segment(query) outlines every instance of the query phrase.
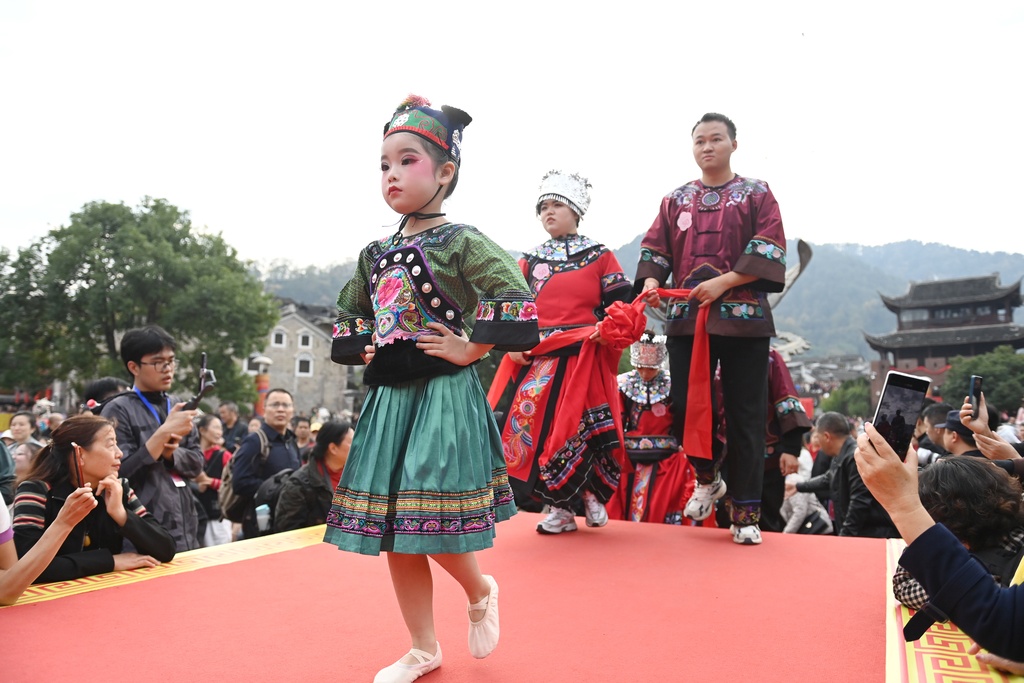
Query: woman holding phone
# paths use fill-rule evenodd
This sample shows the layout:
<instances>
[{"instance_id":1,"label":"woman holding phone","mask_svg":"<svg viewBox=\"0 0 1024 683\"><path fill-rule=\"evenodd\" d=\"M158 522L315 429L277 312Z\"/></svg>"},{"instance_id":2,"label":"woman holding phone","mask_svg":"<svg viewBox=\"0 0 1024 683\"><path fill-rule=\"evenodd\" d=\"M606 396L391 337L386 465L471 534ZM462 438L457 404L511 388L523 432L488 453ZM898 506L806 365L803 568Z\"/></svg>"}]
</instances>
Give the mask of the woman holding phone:
<instances>
[{"instance_id":1,"label":"woman holding phone","mask_svg":"<svg viewBox=\"0 0 1024 683\"><path fill-rule=\"evenodd\" d=\"M121 452L117 445L113 423L104 418L87 413L67 419L52 435L51 443L42 450L16 490L13 520L14 538L19 557L26 557L43 538L49 528L59 521L61 508L81 487L91 489L97 502L94 508L72 528L52 560L35 581L39 583L74 579L107 572L155 566L173 559L175 552L174 540L137 499L127 480L119 478Z\"/></svg>"},{"instance_id":2,"label":"woman holding phone","mask_svg":"<svg viewBox=\"0 0 1024 683\"><path fill-rule=\"evenodd\" d=\"M1005 661L1024 662L1024 586L1002 587L993 581L987 568L973 557L956 536L942 524L935 521L923 504L918 491L918 465L916 452L911 449L904 462L873 426L867 423L864 434L859 435L855 458L864 483L889 514L908 546L899 562L920 584L930 597L928 604L911 619L903 630L907 641L919 638L935 619L947 618L977 643Z\"/></svg>"}]
</instances>

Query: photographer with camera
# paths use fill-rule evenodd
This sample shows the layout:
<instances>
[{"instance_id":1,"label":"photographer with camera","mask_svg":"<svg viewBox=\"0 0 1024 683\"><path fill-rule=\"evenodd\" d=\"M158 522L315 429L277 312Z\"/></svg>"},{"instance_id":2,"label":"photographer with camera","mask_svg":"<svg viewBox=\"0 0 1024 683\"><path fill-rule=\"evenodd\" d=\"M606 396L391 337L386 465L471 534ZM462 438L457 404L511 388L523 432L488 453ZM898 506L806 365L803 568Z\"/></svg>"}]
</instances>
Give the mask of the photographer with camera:
<instances>
[{"instance_id":1,"label":"photographer with camera","mask_svg":"<svg viewBox=\"0 0 1024 683\"><path fill-rule=\"evenodd\" d=\"M132 390L113 398L102 407L101 415L115 422L118 446L123 453L120 472L130 483L141 503L172 536L178 552L198 548L198 518L193 497L186 481L202 472L204 461L197 432L192 422L197 413L175 397L167 394L174 380L176 341L159 326L152 325L127 331L121 341L120 352L123 361L134 378Z\"/></svg>"}]
</instances>

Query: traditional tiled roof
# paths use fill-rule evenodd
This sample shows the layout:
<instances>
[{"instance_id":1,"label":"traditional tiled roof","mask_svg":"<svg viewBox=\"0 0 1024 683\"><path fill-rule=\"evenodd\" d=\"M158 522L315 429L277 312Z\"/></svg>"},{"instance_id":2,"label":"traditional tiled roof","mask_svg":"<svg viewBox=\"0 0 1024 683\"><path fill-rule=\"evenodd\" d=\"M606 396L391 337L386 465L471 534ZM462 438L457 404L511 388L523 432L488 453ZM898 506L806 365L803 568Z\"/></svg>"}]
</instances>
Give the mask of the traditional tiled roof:
<instances>
[{"instance_id":1,"label":"traditional tiled roof","mask_svg":"<svg viewBox=\"0 0 1024 683\"><path fill-rule=\"evenodd\" d=\"M301 303L285 297L278 297L281 312L282 316L292 313L317 326L330 331L337 316L337 308L333 306L327 306Z\"/></svg>"},{"instance_id":2,"label":"traditional tiled roof","mask_svg":"<svg viewBox=\"0 0 1024 683\"><path fill-rule=\"evenodd\" d=\"M1000 301L1006 297L1010 297L1010 306L1018 306L1022 304L1020 289L1021 278L1016 283L1004 287L999 284L999 274L992 275L911 283L908 293L899 297L880 296L888 309L898 313L900 309L991 302Z\"/></svg>"},{"instance_id":3,"label":"traditional tiled roof","mask_svg":"<svg viewBox=\"0 0 1024 683\"><path fill-rule=\"evenodd\" d=\"M992 325L900 331L891 334L874 336L865 333L865 339L872 348L880 352L919 347L964 346L972 344L1009 344L1016 348L1024 348L1024 326L1013 323Z\"/></svg>"}]
</instances>

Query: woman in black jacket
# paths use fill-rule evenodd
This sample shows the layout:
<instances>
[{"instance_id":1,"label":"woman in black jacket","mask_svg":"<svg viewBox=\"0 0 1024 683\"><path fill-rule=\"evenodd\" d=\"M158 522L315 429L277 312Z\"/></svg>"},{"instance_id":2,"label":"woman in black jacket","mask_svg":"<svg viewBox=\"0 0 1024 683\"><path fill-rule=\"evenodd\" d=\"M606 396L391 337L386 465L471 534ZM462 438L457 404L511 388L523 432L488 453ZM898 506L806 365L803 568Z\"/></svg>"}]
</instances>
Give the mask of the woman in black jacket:
<instances>
[{"instance_id":1,"label":"woman in black jacket","mask_svg":"<svg viewBox=\"0 0 1024 683\"><path fill-rule=\"evenodd\" d=\"M56 518L67 497L79 487L91 487L98 502L95 508L71 530L55 557L37 579L37 583L70 580L102 573L153 566L172 560L175 554L175 542L169 532L162 528L136 497L127 480L118 477L121 456L113 424L105 418L87 413L67 419L51 436L51 442L38 455L16 491L13 524L15 543L19 557L26 555ZM125 552L126 541L130 543L129 552Z\"/></svg>"},{"instance_id":2,"label":"woman in black jacket","mask_svg":"<svg viewBox=\"0 0 1024 683\"><path fill-rule=\"evenodd\" d=\"M286 479L282 487L274 512L273 528L275 532L286 531L324 524L336 489L346 462L354 431L347 421L323 422L308 462Z\"/></svg>"}]
</instances>

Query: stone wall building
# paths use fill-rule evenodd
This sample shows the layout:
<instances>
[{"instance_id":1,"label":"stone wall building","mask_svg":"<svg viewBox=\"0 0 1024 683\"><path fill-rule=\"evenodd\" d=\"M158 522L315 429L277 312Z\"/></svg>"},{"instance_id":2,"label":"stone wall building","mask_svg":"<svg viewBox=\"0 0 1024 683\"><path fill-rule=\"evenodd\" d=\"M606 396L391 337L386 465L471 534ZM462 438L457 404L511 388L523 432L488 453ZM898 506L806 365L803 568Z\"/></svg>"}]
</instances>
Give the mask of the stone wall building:
<instances>
[{"instance_id":1,"label":"stone wall building","mask_svg":"<svg viewBox=\"0 0 1024 683\"><path fill-rule=\"evenodd\" d=\"M333 415L358 408L362 393L361 370L352 366L337 365L330 360L333 325L338 312L333 307L309 305L283 299L281 303L281 317L270 333L265 349L244 361L244 370L255 378L259 371L258 357L262 356L272 361L267 368L270 388L284 388L293 394L296 415L311 415L314 410L325 407Z\"/></svg>"}]
</instances>

